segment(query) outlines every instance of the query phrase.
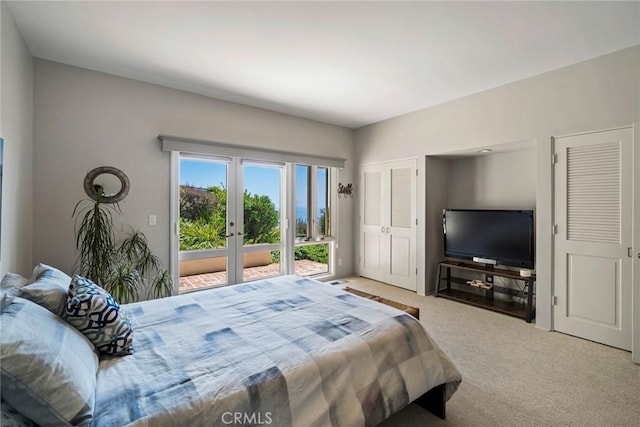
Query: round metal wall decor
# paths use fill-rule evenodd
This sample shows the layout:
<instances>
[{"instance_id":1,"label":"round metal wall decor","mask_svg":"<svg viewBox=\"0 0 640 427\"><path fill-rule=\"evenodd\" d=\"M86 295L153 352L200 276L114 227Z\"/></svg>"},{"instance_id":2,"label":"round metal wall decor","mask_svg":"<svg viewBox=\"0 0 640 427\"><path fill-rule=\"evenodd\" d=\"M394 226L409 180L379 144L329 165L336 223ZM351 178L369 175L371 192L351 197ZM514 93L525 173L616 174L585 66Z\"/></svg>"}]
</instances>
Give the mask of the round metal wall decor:
<instances>
[{"instance_id":1,"label":"round metal wall decor","mask_svg":"<svg viewBox=\"0 0 640 427\"><path fill-rule=\"evenodd\" d=\"M130 183L128 177L124 172L117 168L109 166L104 166L93 169L87 174L84 181L84 190L89 197L94 200L98 200L98 195L101 194L100 203L116 203L124 199L128 193L130 188Z\"/></svg>"}]
</instances>

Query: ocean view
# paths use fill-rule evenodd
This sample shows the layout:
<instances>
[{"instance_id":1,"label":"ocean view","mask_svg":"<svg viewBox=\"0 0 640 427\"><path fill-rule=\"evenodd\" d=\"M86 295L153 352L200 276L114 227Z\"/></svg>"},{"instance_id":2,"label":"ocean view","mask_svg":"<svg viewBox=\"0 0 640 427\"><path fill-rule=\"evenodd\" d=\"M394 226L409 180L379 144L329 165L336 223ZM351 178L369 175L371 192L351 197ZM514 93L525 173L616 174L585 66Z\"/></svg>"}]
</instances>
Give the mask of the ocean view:
<instances>
[{"instance_id":1,"label":"ocean view","mask_svg":"<svg viewBox=\"0 0 640 427\"><path fill-rule=\"evenodd\" d=\"M306 206L296 206L296 219L306 219L307 217L307 210Z\"/></svg>"}]
</instances>

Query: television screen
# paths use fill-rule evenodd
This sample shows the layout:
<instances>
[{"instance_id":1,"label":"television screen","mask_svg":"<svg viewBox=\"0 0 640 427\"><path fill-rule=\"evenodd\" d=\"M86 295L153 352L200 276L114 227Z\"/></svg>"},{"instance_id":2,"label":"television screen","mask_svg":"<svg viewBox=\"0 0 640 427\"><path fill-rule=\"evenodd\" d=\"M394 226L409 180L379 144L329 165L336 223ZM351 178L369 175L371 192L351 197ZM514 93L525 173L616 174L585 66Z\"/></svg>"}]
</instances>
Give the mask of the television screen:
<instances>
[{"instance_id":1,"label":"television screen","mask_svg":"<svg viewBox=\"0 0 640 427\"><path fill-rule=\"evenodd\" d=\"M482 210L448 209L443 211L444 249L445 256L450 257L467 259L480 258L492 260L501 265L534 269L534 223L532 210Z\"/></svg>"}]
</instances>

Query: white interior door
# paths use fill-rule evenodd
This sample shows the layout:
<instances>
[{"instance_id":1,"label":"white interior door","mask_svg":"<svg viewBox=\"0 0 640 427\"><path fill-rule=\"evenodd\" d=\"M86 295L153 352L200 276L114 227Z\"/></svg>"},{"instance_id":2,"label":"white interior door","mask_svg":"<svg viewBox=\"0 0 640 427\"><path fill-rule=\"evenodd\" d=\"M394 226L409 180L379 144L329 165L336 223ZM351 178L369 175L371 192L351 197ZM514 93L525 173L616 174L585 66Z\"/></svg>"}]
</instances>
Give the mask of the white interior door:
<instances>
[{"instance_id":1,"label":"white interior door","mask_svg":"<svg viewBox=\"0 0 640 427\"><path fill-rule=\"evenodd\" d=\"M555 291L554 324L555 330L631 351L632 321L632 252L632 180L633 136L631 128L626 128L559 138L555 139L556 160L555 175L555 230L554 247L555 254L554 287Z\"/></svg>"},{"instance_id":2,"label":"white interior door","mask_svg":"<svg viewBox=\"0 0 640 427\"><path fill-rule=\"evenodd\" d=\"M363 166L361 185L363 189L361 204L360 227L360 275L415 291L416 289L416 159L406 160Z\"/></svg>"}]
</instances>

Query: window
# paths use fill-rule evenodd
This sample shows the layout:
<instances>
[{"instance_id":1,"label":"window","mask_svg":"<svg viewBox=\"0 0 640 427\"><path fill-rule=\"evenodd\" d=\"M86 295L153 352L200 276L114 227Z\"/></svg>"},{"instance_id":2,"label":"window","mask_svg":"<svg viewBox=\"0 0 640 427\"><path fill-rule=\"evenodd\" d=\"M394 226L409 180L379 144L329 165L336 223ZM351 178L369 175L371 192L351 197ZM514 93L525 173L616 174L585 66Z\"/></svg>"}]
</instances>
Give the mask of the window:
<instances>
[{"instance_id":1,"label":"window","mask_svg":"<svg viewBox=\"0 0 640 427\"><path fill-rule=\"evenodd\" d=\"M296 175L296 196L295 207L296 235L295 233L296 240L306 240L311 235L309 225L311 222L310 217L311 211L311 192L309 187L310 179L311 166L301 165L296 165L295 171Z\"/></svg>"},{"instance_id":2,"label":"window","mask_svg":"<svg viewBox=\"0 0 640 427\"><path fill-rule=\"evenodd\" d=\"M316 210L317 216L315 222L316 226L315 235L321 237L331 236L331 225L329 189L329 169L324 167L318 167L316 170Z\"/></svg>"},{"instance_id":3,"label":"window","mask_svg":"<svg viewBox=\"0 0 640 427\"><path fill-rule=\"evenodd\" d=\"M331 212L331 197L330 192L333 168L296 164L295 169L296 194L295 203L295 232L294 271L296 275L305 276L313 276L321 274L328 274L332 271L331 262L331 253L333 248Z\"/></svg>"},{"instance_id":4,"label":"window","mask_svg":"<svg viewBox=\"0 0 640 427\"><path fill-rule=\"evenodd\" d=\"M296 199L295 204L296 226L296 241L306 241L319 240L331 236L331 224L330 193L329 195L331 169L326 167L322 167L302 165L296 165Z\"/></svg>"},{"instance_id":5,"label":"window","mask_svg":"<svg viewBox=\"0 0 640 427\"><path fill-rule=\"evenodd\" d=\"M296 244L294 254L294 274L301 276L313 276L330 273L330 262L331 258L330 253L332 241L327 243L311 244Z\"/></svg>"}]
</instances>

